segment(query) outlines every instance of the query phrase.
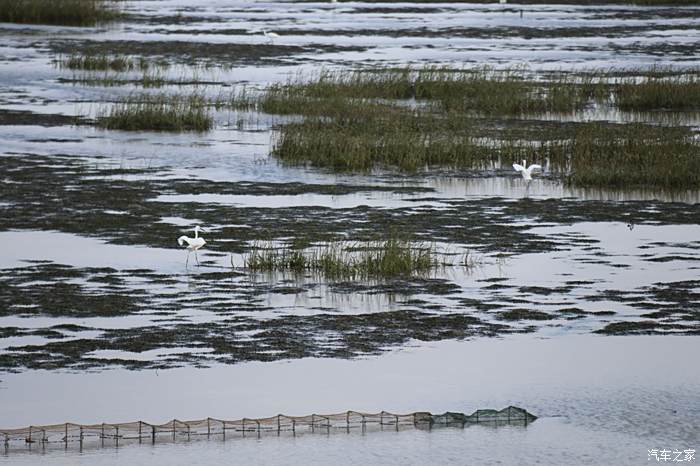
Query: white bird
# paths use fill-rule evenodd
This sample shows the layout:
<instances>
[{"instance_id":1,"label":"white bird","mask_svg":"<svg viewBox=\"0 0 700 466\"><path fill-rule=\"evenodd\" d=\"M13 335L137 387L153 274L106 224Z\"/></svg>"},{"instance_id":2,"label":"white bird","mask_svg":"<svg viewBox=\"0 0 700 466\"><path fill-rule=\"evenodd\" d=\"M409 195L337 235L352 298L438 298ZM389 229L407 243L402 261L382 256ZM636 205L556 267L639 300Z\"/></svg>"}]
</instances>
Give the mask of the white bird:
<instances>
[{"instance_id":1,"label":"white bird","mask_svg":"<svg viewBox=\"0 0 700 466\"><path fill-rule=\"evenodd\" d=\"M274 39L279 37L279 35L277 33L273 32L267 32L266 29L262 29L263 34L269 41L271 44L274 40Z\"/></svg>"},{"instance_id":2,"label":"white bird","mask_svg":"<svg viewBox=\"0 0 700 466\"><path fill-rule=\"evenodd\" d=\"M522 165L515 163L514 162L513 167L516 172L520 172L524 180L528 182L532 180L532 175L533 171L538 170L542 170L541 166L537 164L531 164L528 168L526 160L522 160Z\"/></svg>"},{"instance_id":3,"label":"white bird","mask_svg":"<svg viewBox=\"0 0 700 466\"><path fill-rule=\"evenodd\" d=\"M184 235L179 237L177 241L180 246L187 244L186 248L188 252L186 263L186 267L188 265L189 257L190 253L194 251L196 260L198 266L199 264L197 254L197 250L204 246L206 243L206 241L198 235L200 231L204 231L201 227L197 225L193 230L195 233L194 239Z\"/></svg>"}]
</instances>

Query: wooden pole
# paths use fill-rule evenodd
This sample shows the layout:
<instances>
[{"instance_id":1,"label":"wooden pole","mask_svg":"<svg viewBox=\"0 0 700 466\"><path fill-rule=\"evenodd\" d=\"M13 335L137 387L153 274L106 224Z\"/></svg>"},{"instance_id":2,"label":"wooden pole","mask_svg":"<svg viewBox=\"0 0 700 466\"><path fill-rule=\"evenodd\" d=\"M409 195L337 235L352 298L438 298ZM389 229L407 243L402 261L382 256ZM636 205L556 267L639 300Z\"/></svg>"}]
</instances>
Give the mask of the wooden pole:
<instances>
[{"instance_id":1,"label":"wooden pole","mask_svg":"<svg viewBox=\"0 0 700 466\"><path fill-rule=\"evenodd\" d=\"M65 447L67 450L68 444L68 423L65 423L64 428L64 441Z\"/></svg>"},{"instance_id":2,"label":"wooden pole","mask_svg":"<svg viewBox=\"0 0 700 466\"><path fill-rule=\"evenodd\" d=\"M119 426L116 426L115 429L115 446L117 446L118 448L119 442Z\"/></svg>"},{"instance_id":3,"label":"wooden pole","mask_svg":"<svg viewBox=\"0 0 700 466\"><path fill-rule=\"evenodd\" d=\"M210 419L208 416L207 421L207 436L209 439L211 432L211 430Z\"/></svg>"},{"instance_id":4,"label":"wooden pole","mask_svg":"<svg viewBox=\"0 0 700 466\"><path fill-rule=\"evenodd\" d=\"M138 423L139 427L138 430L139 442L141 445L142 441L142 421L139 421Z\"/></svg>"},{"instance_id":5,"label":"wooden pole","mask_svg":"<svg viewBox=\"0 0 700 466\"><path fill-rule=\"evenodd\" d=\"M155 444L156 436L156 430L155 426L151 426L152 432L152 444Z\"/></svg>"}]
</instances>

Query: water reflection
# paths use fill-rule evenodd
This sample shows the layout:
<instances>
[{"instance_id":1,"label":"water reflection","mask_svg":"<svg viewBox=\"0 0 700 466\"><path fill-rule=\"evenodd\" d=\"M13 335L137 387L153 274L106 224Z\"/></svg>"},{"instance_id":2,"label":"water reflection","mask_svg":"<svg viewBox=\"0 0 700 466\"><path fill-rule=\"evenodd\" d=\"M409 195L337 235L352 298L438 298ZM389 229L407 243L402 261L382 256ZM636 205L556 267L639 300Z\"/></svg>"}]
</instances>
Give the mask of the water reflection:
<instances>
[{"instance_id":1,"label":"water reflection","mask_svg":"<svg viewBox=\"0 0 700 466\"><path fill-rule=\"evenodd\" d=\"M437 177L428 179L423 185L437 190L438 197L449 198L482 197L498 197L518 199L524 198L555 199L572 199L621 202L626 201L634 201L655 200L665 202L678 202L692 204L700 203L700 190L668 191L637 189L630 189L618 190L602 188L579 188L567 186L560 181L547 178L535 178L528 187L521 177L513 175L508 177L469 178L465 177Z\"/></svg>"}]
</instances>

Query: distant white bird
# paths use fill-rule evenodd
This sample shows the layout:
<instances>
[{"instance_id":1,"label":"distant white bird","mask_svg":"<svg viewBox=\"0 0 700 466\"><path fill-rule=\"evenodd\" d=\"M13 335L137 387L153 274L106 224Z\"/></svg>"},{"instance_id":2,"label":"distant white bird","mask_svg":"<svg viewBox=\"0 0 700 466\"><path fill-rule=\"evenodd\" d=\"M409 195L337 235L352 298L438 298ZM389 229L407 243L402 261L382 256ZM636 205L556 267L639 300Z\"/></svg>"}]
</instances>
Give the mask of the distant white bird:
<instances>
[{"instance_id":1,"label":"distant white bird","mask_svg":"<svg viewBox=\"0 0 700 466\"><path fill-rule=\"evenodd\" d=\"M538 170L542 170L541 166L537 164L531 164L528 168L526 160L522 160L522 165L518 164L513 164L513 168L514 168L516 172L520 172L524 180L528 182L532 180L532 175L533 171Z\"/></svg>"},{"instance_id":2,"label":"distant white bird","mask_svg":"<svg viewBox=\"0 0 700 466\"><path fill-rule=\"evenodd\" d=\"M507 2L507 0L500 0L499 3L502 4L506 4Z\"/></svg>"},{"instance_id":3,"label":"distant white bird","mask_svg":"<svg viewBox=\"0 0 700 466\"><path fill-rule=\"evenodd\" d=\"M279 35L277 33L273 32L267 32L266 29L262 29L262 32L265 37L268 38L269 42L272 43L273 43L274 39L279 37Z\"/></svg>"},{"instance_id":4,"label":"distant white bird","mask_svg":"<svg viewBox=\"0 0 700 466\"><path fill-rule=\"evenodd\" d=\"M179 237L177 241L180 246L184 246L186 242L187 244L186 248L188 252L186 263L186 267L188 265L189 257L190 253L194 251L196 260L198 265L200 265L198 259L197 254L197 250L204 246L207 242L202 238L198 236L200 231L204 231L200 226L196 226L193 230L195 233L194 239L184 235Z\"/></svg>"}]
</instances>

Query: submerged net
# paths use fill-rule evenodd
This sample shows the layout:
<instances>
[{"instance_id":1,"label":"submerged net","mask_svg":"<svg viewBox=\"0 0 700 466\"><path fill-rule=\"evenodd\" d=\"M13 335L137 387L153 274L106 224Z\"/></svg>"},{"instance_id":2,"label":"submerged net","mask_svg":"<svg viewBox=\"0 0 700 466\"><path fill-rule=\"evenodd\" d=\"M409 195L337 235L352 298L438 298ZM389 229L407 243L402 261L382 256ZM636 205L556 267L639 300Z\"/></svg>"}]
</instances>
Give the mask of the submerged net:
<instances>
[{"instance_id":1,"label":"submerged net","mask_svg":"<svg viewBox=\"0 0 700 466\"><path fill-rule=\"evenodd\" d=\"M415 428L428 430L438 427L463 427L476 424L525 426L538 418L525 410L513 405L499 411L489 409L476 411L470 415L454 412L435 414L427 412L417 412L406 414L397 414L384 411L377 413L367 413L352 411L335 414L313 414L305 416L290 416L281 414L267 418L227 420L213 418L185 421L174 419L163 424L153 424L143 421L120 423L84 424L68 423L36 426L14 429L0 429L6 451L21 444L30 447L36 443L42 446L79 444L81 449L87 444L103 444L108 441L118 445L122 442L145 442L188 440L199 437L217 436L224 439L237 436L290 433L294 435L304 433L346 431L374 429L378 430Z\"/></svg>"}]
</instances>

